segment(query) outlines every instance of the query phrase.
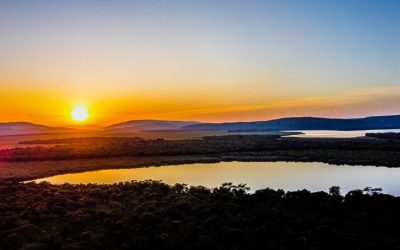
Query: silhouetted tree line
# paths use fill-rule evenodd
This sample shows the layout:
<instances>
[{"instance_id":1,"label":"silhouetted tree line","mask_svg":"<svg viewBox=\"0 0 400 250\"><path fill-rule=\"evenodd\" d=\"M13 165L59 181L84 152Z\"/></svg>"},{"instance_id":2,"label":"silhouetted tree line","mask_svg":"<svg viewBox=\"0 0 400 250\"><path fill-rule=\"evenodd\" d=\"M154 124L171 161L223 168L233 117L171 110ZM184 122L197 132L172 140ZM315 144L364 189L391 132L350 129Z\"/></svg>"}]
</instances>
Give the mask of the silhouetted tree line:
<instances>
[{"instance_id":1,"label":"silhouetted tree line","mask_svg":"<svg viewBox=\"0 0 400 250\"><path fill-rule=\"evenodd\" d=\"M306 190L291 192L269 189L259 190L250 195L245 185L236 185L226 183L217 188L192 187L182 184L171 186L154 181L128 182L111 185L53 185L46 183L37 184L33 183L0 182L0 249L280 249L335 249L400 249L400 198L380 193L379 189L354 190L342 197L339 187L332 187L328 193L322 192L312 193Z\"/></svg>"},{"instance_id":2,"label":"silhouetted tree line","mask_svg":"<svg viewBox=\"0 0 400 250\"><path fill-rule=\"evenodd\" d=\"M358 152L365 156L372 155L368 151L386 161L390 160L389 165L396 165L400 155L400 141L395 141L368 139L331 139L323 138L319 139L299 138L282 138L278 136L260 135L231 135L229 136L217 136L205 137L201 139L169 140L158 139L154 140L145 140L138 138L93 138L65 139L49 140L52 142L65 143L67 144L48 147L37 146L33 147L8 149L0 150L0 161L28 161L100 158L127 156L146 156L169 155L208 155L224 153L238 153L271 151L300 151L304 155L308 152L314 155L316 161L320 155L334 154L340 161L340 155L347 152ZM36 141L36 143L46 143L46 141Z\"/></svg>"},{"instance_id":3,"label":"silhouetted tree line","mask_svg":"<svg viewBox=\"0 0 400 250\"><path fill-rule=\"evenodd\" d=\"M102 144L111 142L118 143L123 143L127 142L128 143L134 141L144 141L144 139L139 137L72 137L72 138L50 139L40 139L32 140L20 141L19 144L24 145L46 144Z\"/></svg>"},{"instance_id":4,"label":"silhouetted tree line","mask_svg":"<svg viewBox=\"0 0 400 250\"><path fill-rule=\"evenodd\" d=\"M366 133L366 136L369 137L381 139L398 140L400 140L400 133L392 132L388 132L386 133Z\"/></svg>"}]
</instances>

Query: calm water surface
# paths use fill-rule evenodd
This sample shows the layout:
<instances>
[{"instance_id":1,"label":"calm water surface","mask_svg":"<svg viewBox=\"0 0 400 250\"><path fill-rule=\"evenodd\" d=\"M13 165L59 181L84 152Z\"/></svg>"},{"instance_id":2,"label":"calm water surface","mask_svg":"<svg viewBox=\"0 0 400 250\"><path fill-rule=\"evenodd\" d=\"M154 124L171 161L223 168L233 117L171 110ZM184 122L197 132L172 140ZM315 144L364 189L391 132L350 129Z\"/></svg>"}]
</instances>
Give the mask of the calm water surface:
<instances>
[{"instance_id":1,"label":"calm water surface","mask_svg":"<svg viewBox=\"0 0 400 250\"><path fill-rule=\"evenodd\" d=\"M361 189L367 186L382 188L384 193L400 196L400 168L392 168L368 166L337 166L320 163L274 162L222 162L215 163L188 164L156 167L125 169L101 170L81 173L60 175L36 180L37 182L46 181L56 184L68 183L77 184L81 183L85 184L90 183L109 184L123 181L138 180L161 180L168 184L183 183L191 185L200 185L212 188L220 185L225 182L233 182L234 184L245 183L250 187L252 191L268 187L276 189L292 190L305 189L312 191L327 191L330 186L336 185L341 187L343 194L354 189Z\"/></svg>"},{"instance_id":2,"label":"calm water surface","mask_svg":"<svg viewBox=\"0 0 400 250\"><path fill-rule=\"evenodd\" d=\"M383 129L381 130L364 130L348 131L326 130L312 130L296 131L298 132L302 132L305 134L291 135L290 137L314 138L350 138L363 136L367 133L375 133L396 132L400 132L400 129ZM293 131L287 131L290 132L295 132Z\"/></svg>"}]
</instances>

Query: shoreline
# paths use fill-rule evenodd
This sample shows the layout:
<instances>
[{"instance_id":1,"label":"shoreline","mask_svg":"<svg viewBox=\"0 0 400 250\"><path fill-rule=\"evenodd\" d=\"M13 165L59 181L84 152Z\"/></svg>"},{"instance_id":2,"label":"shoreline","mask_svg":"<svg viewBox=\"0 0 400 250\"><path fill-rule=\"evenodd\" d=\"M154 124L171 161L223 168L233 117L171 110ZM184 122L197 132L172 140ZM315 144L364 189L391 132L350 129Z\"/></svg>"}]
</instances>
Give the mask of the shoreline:
<instances>
[{"instance_id":1,"label":"shoreline","mask_svg":"<svg viewBox=\"0 0 400 250\"><path fill-rule=\"evenodd\" d=\"M274 162L278 161L295 162L318 162L336 165L352 165L367 166L400 167L400 140L391 140L367 138L347 139L321 139L287 138L278 136L248 135L237 135L233 136L212 136L201 139L179 140L165 140L161 139L149 140L134 138L83 138L61 139L70 143L62 146L19 148L4 150L0 150L0 180L9 180L24 181L62 174L83 172L96 170L122 168L133 168L192 163L200 163L228 161L257 161Z\"/></svg>"},{"instance_id":2,"label":"shoreline","mask_svg":"<svg viewBox=\"0 0 400 250\"><path fill-rule=\"evenodd\" d=\"M314 154L304 154L304 152L292 151L287 152L248 152L244 154L237 155L233 154L209 155L164 156L148 157L125 157L107 158L85 159L54 161L26 162L4 162L0 163L0 180L27 181L63 174L78 173L101 170L114 169L122 169L152 167L160 167L172 165L204 163L209 163L230 162L234 161L243 162L275 162L279 161L286 162L319 162L331 165L366 166L385 167L398 167L382 161L375 161L351 160L351 158L356 152L347 152L343 154L341 159L330 159L329 155L335 152L325 152L325 157L317 156L322 152L314 152Z\"/></svg>"}]
</instances>

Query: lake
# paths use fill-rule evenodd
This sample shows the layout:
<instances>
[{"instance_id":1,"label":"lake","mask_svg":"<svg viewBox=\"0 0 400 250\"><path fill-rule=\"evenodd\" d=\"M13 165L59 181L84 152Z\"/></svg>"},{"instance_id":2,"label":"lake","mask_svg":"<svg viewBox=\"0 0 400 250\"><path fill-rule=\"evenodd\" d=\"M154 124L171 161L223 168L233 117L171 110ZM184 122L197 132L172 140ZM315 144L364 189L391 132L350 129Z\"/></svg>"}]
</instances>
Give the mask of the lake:
<instances>
[{"instance_id":1,"label":"lake","mask_svg":"<svg viewBox=\"0 0 400 250\"><path fill-rule=\"evenodd\" d=\"M382 129L380 130L361 130L349 131L327 130L306 130L300 131L302 130L294 131L286 131L289 132L301 132L304 134L291 135L287 137L291 137L312 138L351 138L364 136L367 133L375 133L396 132L400 133L400 129Z\"/></svg>"},{"instance_id":2,"label":"lake","mask_svg":"<svg viewBox=\"0 0 400 250\"><path fill-rule=\"evenodd\" d=\"M36 182L46 181L55 184L69 183L74 184L84 184L91 183L108 184L133 180L160 180L172 185L176 183L184 183L195 186L200 185L211 188L216 187L225 182L233 182L234 184L245 183L250 187L252 191L269 187L275 189L283 189L287 191L291 190L306 189L313 191L327 191L330 187L335 185L341 187L343 193L356 189L361 189L368 186L383 189L383 193L388 193L393 195L400 196L400 168L392 168L368 166L338 166L321 163L283 162L222 162L218 163L208 163L173 165L169 166L126 169L117 169L93 171L80 173L58 175L51 177L36 180Z\"/></svg>"}]
</instances>

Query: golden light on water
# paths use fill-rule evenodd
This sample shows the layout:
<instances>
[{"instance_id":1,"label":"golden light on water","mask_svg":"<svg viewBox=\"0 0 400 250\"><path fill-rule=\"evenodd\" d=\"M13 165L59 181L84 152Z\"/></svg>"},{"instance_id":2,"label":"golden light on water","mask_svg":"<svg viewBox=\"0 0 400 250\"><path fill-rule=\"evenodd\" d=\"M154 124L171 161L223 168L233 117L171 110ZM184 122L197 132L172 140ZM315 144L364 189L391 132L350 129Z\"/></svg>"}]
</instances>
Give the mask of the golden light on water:
<instances>
[{"instance_id":1,"label":"golden light on water","mask_svg":"<svg viewBox=\"0 0 400 250\"><path fill-rule=\"evenodd\" d=\"M72 119L75 121L82 122L87 120L89 116L89 113L86 107L84 106L75 106L71 112Z\"/></svg>"},{"instance_id":2,"label":"golden light on water","mask_svg":"<svg viewBox=\"0 0 400 250\"><path fill-rule=\"evenodd\" d=\"M222 162L218 163L203 163L174 165L159 167L136 168L126 169L113 169L93 171L71 174L64 174L36 180L37 182L46 181L55 184L61 184L65 183L76 184L86 184L90 183L109 184L134 180L140 181L149 180L161 180L166 183L172 185L176 183L184 183L195 186L200 185L207 187L217 187L226 182L231 182L235 184L245 183L254 191L268 187L276 189L292 190L300 190L304 188L313 191L326 191L332 186L337 185L341 186L344 192L369 186L378 187L382 187L385 192L392 193L397 195L400 188L398 180L400 176L400 169L396 168L379 168L371 166L357 166L347 167L330 165L323 163L295 162Z\"/></svg>"}]
</instances>

